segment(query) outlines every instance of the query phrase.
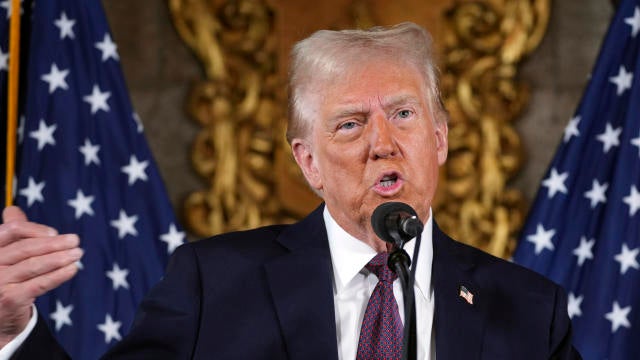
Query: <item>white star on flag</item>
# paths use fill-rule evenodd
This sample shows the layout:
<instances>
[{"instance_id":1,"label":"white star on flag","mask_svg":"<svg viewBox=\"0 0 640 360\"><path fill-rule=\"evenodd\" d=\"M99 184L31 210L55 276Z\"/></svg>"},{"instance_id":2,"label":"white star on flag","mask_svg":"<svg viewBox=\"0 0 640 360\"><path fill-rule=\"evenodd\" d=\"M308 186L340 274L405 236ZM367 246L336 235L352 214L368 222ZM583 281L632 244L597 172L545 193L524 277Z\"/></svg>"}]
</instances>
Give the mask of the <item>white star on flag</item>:
<instances>
[{"instance_id":1,"label":"white star on flag","mask_svg":"<svg viewBox=\"0 0 640 360\"><path fill-rule=\"evenodd\" d=\"M94 200L94 196L85 196L83 192L79 189L74 199L68 200L67 204L75 209L75 219L79 219L83 214L87 214L93 217L94 213L91 204Z\"/></svg>"},{"instance_id":2,"label":"white star on flag","mask_svg":"<svg viewBox=\"0 0 640 360\"><path fill-rule=\"evenodd\" d=\"M52 124L51 126L47 126L44 120L42 118L39 123L39 127L38 130L29 133L29 137L37 140L38 144L37 147L40 152L47 144L52 145L52 146L56 144L53 134L57 128L57 124Z\"/></svg>"},{"instance_id":3,"label":"white star on flag","mask_svg":"<svg viewBox=\"0 0 640 360\"><path fill-rule=\"evenodd\" d=\"M19 125L17 131L18 137L18 141L21 145L24 139L25 118L25 117L26 116L22 115L19 120Z\"/></svg>"},{"instance_id":4,"label":"white star on flag","mask_svg":"<svg viewBox=\"0 0 640 360\"><path fill-rule=\"evenodd\" d=\"M0 7L4 8L6 12L6 19L10 19L12 5L11 4L11 0L4 0L1 4L0 2Z\"/></svg>"},{"instance_id":5,"label":"white star on flag","mask_svg":"<svg viewBox=\"0 0 640 360\"><path fill-rule=\"evenodd\" d=\"M83 154L84 158L84 164L87 166L94 162L98 166L100 163L98 156L98 152L101 146L92 144L89 138L86 138L83 146L79 147L79 151Z\"/></svg>"},{"instance_id":6,"label":"white star on flag","mask_svg":"<svg viewBox=\"0 0 640 360\"><path fill-rule=\"evenodd\" d=\"M11 0L4 0L1 4L0 2L0 7L5 8L6 14L6 19L10 19L12 12L12 5ZM21 15L23 13L22 4L23 0L20 0L20 5L21 3L20 9L21 7L20 11Z\"/></svg>"},{"instance_id":7,"label":"white star on flag","mask_svg":"<svg viewBox=\"0 0 640 360\"><path fill-rule=\"evenodd\" d=\"M110 108L107 102L108 98L112 95L109 91L102 92L98 86L99 85L94 85L92 89L92 93L83 97L83 100L91 105L91 113L92 115L96 113L100 110L107 112L109 112Z\"/></svg>"},{"instance_id":8,"label":"white star on flag","mask_svg":"<svg viewBox=\"0 0 640 360\"><path fill-rule=\"evenodd\" d=\"M137 131L138 133L142 133L144 129L143 124L138 114L134 112L132 115L133 118L137 125Z\"/></svg>"},{"instance_id":9,"label":"white star on flag","mask_svg":"<svg viewBox=\"0 0 640 360\"><path fill-rule=\"evenodd\" d=\"M592 188L583 195L590 200L590 205L592 209L596 207L598 203L606 203L606 198L605 193L607 190L609 185L608 183L600 184L598 180L594 179L592 184Z\"/></svg>"},{"instance_id":10,"label":"white star on flag","mask_svg":"<svg viewBox=\"0 0 640 360\"><path fill-rule=\"evenodd\" d=\"M542 185L548 188L548 198L551 198L558 192L566 194L567 193L567 189L564 183L570 173L566 172L559 174L555 168L552 168L550 176L547 179L543 180Z\"/></svg>"},{"instance_id":11,"label":"white star on flag","mask_svg":"<svg viewBox=\"0 0 640 360\"><path fill-rule=\"evenodd\" d=\"M615 84L617 88L616 92L618 96L622 95L625 91L631 88L633 77L633 73L627 72L624 66L621 65L618 74L614 77L609 78L610 82Z\"/></svg>"},{"instance_id":12,"label":"white star on flag","mask_svg":"<svg viewBox=\"0 0 640 360\"><path fill-rule=\"evenodd\" d=\"M628 17L624 19L625 23L631 26L631 36L635 38L635 37L640 31L640 7L636 6L634 10L634 13L632 17Z\"/></svg>"},{"instance_id":13,"label":"white star on flag","mask_svg":"<svg viewBox=\"0 0 640 360\"><path fill-rule=\"evenodd\" d=\"M161 241L166 242L168 247L168 253L171 254L179 246L184 243L185 233L181 231L178 231L176 225L171 222L168 233L160 235Z\"/></svg>"},{"instance_id":14,"label":"white star on flag","mask_svg":"<svg viewBox=\"0 0 640 360\"><path fill-rule=\"evenodd\" d=\"M97 326L100 331L104 333L105 339L105 343L110 343L113 339L117 340L121 340L121 336L118 329L122 326L120 321L113 321L110 314L106 314L105 322Z\"/></svg>"},{"instance_id":15,"label":"white star on flag","mask_svg":"<svg viewBox=\"0 0 640 360\"><path fill-rule=\"evenodd\" d=\"M578 257L578 266L582 266L586 259L593 259L592 249L595 243L595 239L588 240L583 235L580 240L580 245L573 250L573 254Z\"/></svg>"},{"instance_id":16,"label":"white star on flag","mask_svg":"<svg viewBox=\"0 0 640 360\"><path fill-rule=\"evenodd\" d=\"M102 59L101 57L102 62L107 61L110 57L117 61L119 58L117 51L117 46L112 40L110 35L106 32L102 41L95 43L95 47L99 49L102 54Z\"/></svg>"},{"instance_id":17,"label":"white star on flag","mask_svg":"<svg viewBox=\"0 0 640 360\"><path fill-rule=\"evenodd\" d=\"M8 50L5 54L5 51L4 53L1 47L0 48L0 71L5 70L3 71L7 71L8 69L8 61L9 57Z\"/></svg>"},{"instance_id":18,"label":"white star on flag","mask_svg":"<svg viewBox=\"0 0 640 360\"><path fill-rule=\"evenodd\" d=\"M636 138L631 139L631 144L638 147L638 154L640 158L640 135Z\"/></svg>"},{"instance_id":19,"label":"white star on flag","mask_svg":"<svg viewBox=\"0 0 640 360\"><path fill-rule=\"evenodd\" d=\"M579 136L580 134L578 127L579 124L582 118L578 115L570 119L569 123L566 127L564 133L564 141L565 143L569 141L572 136Z\"/></svg>"},{"instance_id":20,"label":"white star on flag","mask_svg":"<svg viewBox=\"0 0 640 360\"><path fill-rule=\"evenodd\" d=\"M125 268L121 269L116 262L115 264L114 262L112 270L106 272L106 276L112 280L113 290L117 290L120 286L128 290L129 286L126 277L129 273L129 270Z\"/></svg>"},{"instance_id":21,"label":"white star on flag","mask_svg":"<svg viewBox=\"0 0 640 360\"><path fill-rule=\"evenodd\" d=\"M75 35L73 29L74 24L75 26L76 20L67 18L67 14L63 11L58 19L54 21L55 26L59 28L60 32L60 38L61 40L67 37L74 39Z\"/></svg>"},{"instance_id":22,"label":"white star on flag","mask_svg":"<svg viewBox=\"0 0 640 360\"><path fill-rule=\"evenodd\" d=\"M42 194L42 191L45 185L45 181L39 182L41 183L36 183L32 177L29 177L28 181L28 185L26 188L22 188L19 193L21 195L27 197L27 206L29 207L35 202L44 202L44 198Z\"/></svg>"},{"instance_id":23,"label":"white star on flag","mask_svg":"<svg viewBox=\"0 0 640 360\"><path fill-rule=\"evenodd\" d=\"M611 328L611 332L614 333L618 330L618 328L622 326L628 328L632 327L627 317L631 310L631 305L624 308L621 308L617 301L614 301L612 311L606 314L604 317L612 323Z\"/></svg>"},{"instance_id":24,"label":"white star on flag","mask_svg":"<svg viewBox=\"0 0 640 360\"><path fill-rule=\"evenodd\" d=\"M119 213L119 219L110 221L110 225L118 230L118 235L119 239L123 238L129 234L135 236L139 235L134 225L138 219L138 215L127 216L126 212L122 208Z\"/></svg>"},{"instance_id":25,"label":"white star on flag","mask_svg":"<svg viewBox=\"0 0 640 360\"><path fill-rule=\"evenodd\" d=\"M629 205L629 216L634 216L636 212L640 209L640 193L637 188L633 184L632 186L629 195L623 198L623 202Z\"/></svg>"},{"instance_id":26,"label":"white star on flag","mask_svg":"<svg viewBox=\"0 0 640 360\"><path fill-rule=\"evenodd\" d=\"M66 82L65 78L69 73L69 69L62 70L58 69L57 65L54 63L52 63L50 72L42 76L41 79L49 84L49 94L53 93L58 87L65 90L68 89L68 85Z\"/></svg>"},{"instance_id":27,"label":"white star on flag","mask_svg":"<svg viewBox=\"0 0 640 360\"><path fill-rule=\"evenodd\" d=\"M56 300L56 310L50 314L50 318L55 321L55 330L58 331L62 328L62 326L66 325L73 326L72 321L70 317L70 314L73 309L73 305L69 304L68 306L63 306L59 300Z\"/></svg>"},{"instance_id":28,"label":"white star on flag","mask_svg":"<svg viewBox=\"0 0 640 360\"><path fill-rule=\"evenodd\" d=\"M597 139L603 143L604 148L603 150L605 154L614 146L619 146L620 142L619 141L619 137L622 131L622 127L615 128L614 130L610 123L607 122L605 132L597 136Z\"/></svg>"},{"instance_id":29,"label":"white star on flag","mask_svg":"<svg viewBox=\"0 0 640 360\"><path fill-rule=\"evenodd\" d=\"M128 175L128 185L132 185L139 179L143 181L147 181L148 179L147 175L145 171L150 162L147 160L139 162L135 155L131 155L129 164L121 168L121 171Z\"/></svg>"},{"instance_id":30,"label":"white star on flag","mask_svg":"<svg viewBox=\"0 0 640 360\"><path fill-rule=\"evenodd\" d=\"M537 225L536 234L527 236L527 240L535 244L535 254L537 255L541 253L543 249L547 249L552 251L554 250L554 246L551 240L555 233L555 229L545 230L541 223Z\"/></svg>"},{"instance_id":31,"label":"white star on flag","mask_svg":"<svg viewBox=\"0 0 640 360\"><path fill-rule=\"evenodd\" d=\"M637 256L640 251L640 247L635 249L631 250L627 247L626 243L623 242L621 252L614 257L616 261L620 263L620 273L624 275L629 268L640 269L640 265L637 260Z\"/></svg>"},{"instance_id":32,"label":"white star on flag","mask_svg":"<svg viewBox=\"0 0 640 360\"><path fill-rule=\"evenodd\" d=\"M568 314L571 319L575 316L580 316L582 315L581 306L583 299L583 295L576 297L573 293L569 293L568 304Z\"/></svg>"}]
</instances>

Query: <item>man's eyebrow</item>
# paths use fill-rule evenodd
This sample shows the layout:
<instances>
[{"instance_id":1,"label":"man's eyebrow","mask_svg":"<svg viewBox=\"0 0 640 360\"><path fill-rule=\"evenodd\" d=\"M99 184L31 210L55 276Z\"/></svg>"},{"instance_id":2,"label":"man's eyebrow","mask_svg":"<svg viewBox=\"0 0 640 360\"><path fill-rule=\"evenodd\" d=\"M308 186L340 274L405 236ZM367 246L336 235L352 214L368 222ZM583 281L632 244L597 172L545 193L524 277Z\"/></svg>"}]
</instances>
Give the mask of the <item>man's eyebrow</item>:
<instances>
[{"instance_id":1,"label":"man's eyebrow","mask_svg":"<svg viewBox=\"0 0 640 360\"><path fill-rule=\"evenodd\" d=\"M399 95L397 96L390 97L383 99L383 108L387 109L394 108L401 105L418 105L421 101L413 95Z\"/></svg>"},{"instance_id":2,"label":"man's eyebrow","mask_svg":"<svg viewBox=\"0 0 640 360\"><path fill-rule=\"evenodd\" d=\"M370 111L370 107L363 104L346 104L339 107L332 113L332 118L336 118L351 117L349 116L368 114Z\"/></svg>"},{"instance_id":3,"label":"man's eyebrow","mask_svg":"<svg viewBox=\"0 0 640 360\"><path fill-rule=\"evenodd\" d=\"M366 115L370 112L370 108L368 105L357 103L349 104L351 103L346 103L343 105L338 106L331 115L331 119L339 119L359 115ZM383 98L381 101L383 108L387 111L402 105L418 105L420 102L416 96L407 94L408 95L400 95Z\"/></svg>"}]
</instances>

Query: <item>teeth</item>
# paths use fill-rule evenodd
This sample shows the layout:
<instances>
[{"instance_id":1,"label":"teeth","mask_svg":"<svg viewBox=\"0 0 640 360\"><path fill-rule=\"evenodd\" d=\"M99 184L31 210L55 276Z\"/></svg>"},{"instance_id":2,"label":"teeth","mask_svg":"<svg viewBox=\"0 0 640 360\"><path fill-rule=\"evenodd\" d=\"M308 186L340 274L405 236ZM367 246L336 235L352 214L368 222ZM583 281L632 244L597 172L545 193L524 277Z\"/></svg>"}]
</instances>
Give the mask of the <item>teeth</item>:
<instances>
[{"instance_id":1,"label":"teeth","mask_svg":"<svg viewBox=\"0 0 640 360\"><path fill-rule=\"evenodd\" d=\"M381 183L380 183L382 187L388 187L392 186L395 182L394 180L387 180L385 181L381 181Z\"/></svg>"},{"instance_id":2,"label":"teeth","mask_svg":"<svg viewBox=\"0 0 640 360\"><path fill-rule=\"evenodd\" d=\"M397 181L397 175L393 174L391 175L386 175L382 177L379 183L380 183L380 186L385 187L389 187L396 183Z\"/></svg>"}]
</instances>

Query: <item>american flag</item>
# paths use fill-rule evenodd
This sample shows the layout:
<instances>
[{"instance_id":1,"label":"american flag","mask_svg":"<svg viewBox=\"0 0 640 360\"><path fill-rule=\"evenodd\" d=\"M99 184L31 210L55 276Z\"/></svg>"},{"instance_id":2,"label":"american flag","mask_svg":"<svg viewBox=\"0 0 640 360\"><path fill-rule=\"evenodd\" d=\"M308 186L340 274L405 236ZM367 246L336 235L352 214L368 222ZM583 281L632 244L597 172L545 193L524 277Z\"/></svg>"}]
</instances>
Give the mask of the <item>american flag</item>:
<instances>
[{"instance_id":1,"label":"american flag","mask_svg":"<svg viewBox=\"0 0 640 360\"><path fill-rule=\"evenodd\" d=\"M466 300L466 302L472 305L473 303L473 297L474 295L464 286L460 286L459 292L459 296Z\"/></svg>"},{"instance_id":2,"label":"american flag","mask_svg":"<svg viewBox=\"0 0 640 360\"><path fill-rule=\"evenodd\" d=\"M22 115L19 124L19 168L17 174L16 202L32 220L53 226L63 233L79 233L84 254L75 279L36 300L37 308L59 341L74 359L95 359L122 338L132 322L137 305L149 288L161 278L170 253L184 241L184 235L175 219L162 182L143 134L142 124L132 109L121 70L117 48L110 33L100 0L43 0L22 2L22 19L23 54L21 65ZM9 15L12 11L9 0L0 1L0 97L7 98L6 89ZM6 117L6 107L2 106L0 116Z\"/></svg>"},{"instance_id":3,"label":"american flag","mask_svg":"<svg viewBox=\"0 0 640 360\"><path fill-rule=\"evenodd\" d=\"M640 0L622 0L610 26L581 102L566 128L559 148L542 183L521 236L514 260L548 277L563 286L568 294L568 312L574 325L574 343L585 359L640 359L640 166Z\"/></svg>"}]
</instances>

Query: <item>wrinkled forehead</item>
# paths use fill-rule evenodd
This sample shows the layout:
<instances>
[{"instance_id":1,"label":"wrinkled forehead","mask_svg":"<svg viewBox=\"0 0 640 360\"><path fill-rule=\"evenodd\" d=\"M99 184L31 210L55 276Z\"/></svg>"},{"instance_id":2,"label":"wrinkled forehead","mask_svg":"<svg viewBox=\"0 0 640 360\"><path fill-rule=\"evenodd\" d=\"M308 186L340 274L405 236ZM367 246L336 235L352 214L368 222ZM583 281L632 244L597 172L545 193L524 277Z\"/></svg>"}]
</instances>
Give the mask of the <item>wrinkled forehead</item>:
<instances>
[{"instance_id":1,"label":"wrinkled forehead","mask_svg":"<svg viewBox=\"0 0 640 360\"><path fill-rule=\"evenodd\" d=\"M424 77L424 72L416 66L416 64L404 58L382 53L375 53L369 54L365 52L352 56L346 53L343 61L334 60L332 62L319 65L315 69L311 68L306 77L305 81L301 83L300 91L305 92L305 96L314 97L323 97L328 90L337 86L357 83L368 76L377 75L381 73L394 74L412 72L417 82L424 85L428 82ZM425 86L421 87L425 90Z\"/></svg>"}]
</instances>

